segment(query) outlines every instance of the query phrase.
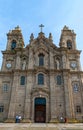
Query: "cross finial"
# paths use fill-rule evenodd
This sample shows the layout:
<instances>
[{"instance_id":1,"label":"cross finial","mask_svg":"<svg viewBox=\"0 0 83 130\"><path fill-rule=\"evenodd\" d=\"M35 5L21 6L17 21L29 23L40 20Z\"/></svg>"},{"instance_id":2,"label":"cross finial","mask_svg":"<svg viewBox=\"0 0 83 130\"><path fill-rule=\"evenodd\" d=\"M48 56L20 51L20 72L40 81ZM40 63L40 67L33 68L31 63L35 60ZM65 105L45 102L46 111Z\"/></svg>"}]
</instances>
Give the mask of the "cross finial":
<instances>
[{"instance_id":1,"label":"cross finial","mask_svg":"<svg viewBox=\"0 0 83 130\"><path fill-rule=\"evenodd\" d=\"M42 24L38 26L41 28L41 32L42 32L42 28L45 26Z\"/></svg>"}]
</instances>

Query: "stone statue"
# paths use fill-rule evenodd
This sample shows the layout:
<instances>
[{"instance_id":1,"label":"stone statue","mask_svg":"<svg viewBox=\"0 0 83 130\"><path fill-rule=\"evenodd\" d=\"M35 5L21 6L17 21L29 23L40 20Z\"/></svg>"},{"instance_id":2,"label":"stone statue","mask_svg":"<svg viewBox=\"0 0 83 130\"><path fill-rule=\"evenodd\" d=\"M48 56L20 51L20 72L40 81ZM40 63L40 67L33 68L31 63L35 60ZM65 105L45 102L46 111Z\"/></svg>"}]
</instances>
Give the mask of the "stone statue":
<instances>
[{"instance_id":1,"label":"stone statue","mask_svg":"<svg viewBox=\"0 0 83 130\"><path fill-rule=\"evenodd\" d=\"M57 60L56 59L57 69L59 69L59 61Z\"/></svg>"},{"instance_id":2,"label":"stone statue","mask_svg":"<svg viewBox=\"0 0 83 130\"><path fill-rule=\"evenodd\" d=\"M22 64L22 70L25 70L26 68L26 61L24 60Z\"/></svg>"}]
</instances>

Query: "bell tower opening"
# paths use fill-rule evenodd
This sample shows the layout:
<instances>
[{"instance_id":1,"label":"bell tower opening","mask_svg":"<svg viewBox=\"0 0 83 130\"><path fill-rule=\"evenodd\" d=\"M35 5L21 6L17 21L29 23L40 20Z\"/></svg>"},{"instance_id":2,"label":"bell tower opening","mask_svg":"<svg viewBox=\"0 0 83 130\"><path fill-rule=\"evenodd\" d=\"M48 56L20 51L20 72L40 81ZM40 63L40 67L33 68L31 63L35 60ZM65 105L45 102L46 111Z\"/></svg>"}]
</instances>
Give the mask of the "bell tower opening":
<instances>
[{"instance_id":1,"label":"bell tower opening","mask_svg":"<svg viewBox=\"0 0 83 130\"><path fill-rule=\"evenodd\" d=\"M45 123L46 121L46 100L47 99L43 98L38 97L40 98L35 98L34 105L34 110L35 108L34 113L35 111L34 116L34 122L39 123Z\"/></svg>"}]
</instances>

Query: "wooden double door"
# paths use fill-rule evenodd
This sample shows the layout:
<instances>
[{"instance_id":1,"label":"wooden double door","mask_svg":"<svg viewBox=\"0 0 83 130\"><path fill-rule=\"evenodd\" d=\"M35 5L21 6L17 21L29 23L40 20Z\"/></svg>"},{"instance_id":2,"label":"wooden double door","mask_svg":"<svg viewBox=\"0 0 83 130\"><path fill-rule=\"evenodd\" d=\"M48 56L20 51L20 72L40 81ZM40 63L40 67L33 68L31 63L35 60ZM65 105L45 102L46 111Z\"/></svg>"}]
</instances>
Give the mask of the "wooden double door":
<instances>
[{"instance_id":1,"label":"wooden double door","mask_svg":"<svg viewBox=\"0 0 83 130\"><path fill-rule=\"evenodd\" d=\"M40 123L45 123L46 121L46 99L44 98L36 98L35 101L35 122Z\"/></svg>"}]
</instances>

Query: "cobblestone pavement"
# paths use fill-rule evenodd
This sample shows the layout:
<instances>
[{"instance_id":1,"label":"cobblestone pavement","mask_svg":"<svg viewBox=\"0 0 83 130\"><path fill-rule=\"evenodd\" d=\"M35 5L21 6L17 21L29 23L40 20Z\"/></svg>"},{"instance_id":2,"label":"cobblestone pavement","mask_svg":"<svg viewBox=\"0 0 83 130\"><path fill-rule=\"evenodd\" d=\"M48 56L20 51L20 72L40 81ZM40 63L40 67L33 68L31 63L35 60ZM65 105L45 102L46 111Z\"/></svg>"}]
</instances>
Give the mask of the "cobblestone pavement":
<instances>
[{"instance_id":1,"label":"cobblestone pavement","mask_svg":"<svg viewBox=\"0 0 83 130\"><path fill-rule=\"evenodd\" d=\"M83 123L79 123L81 124L77 123L79 124L67 124L69 123L63 124L56 124L42 123L0 123L0 130L83 130Z\"/></svg>"}]
</instances>

